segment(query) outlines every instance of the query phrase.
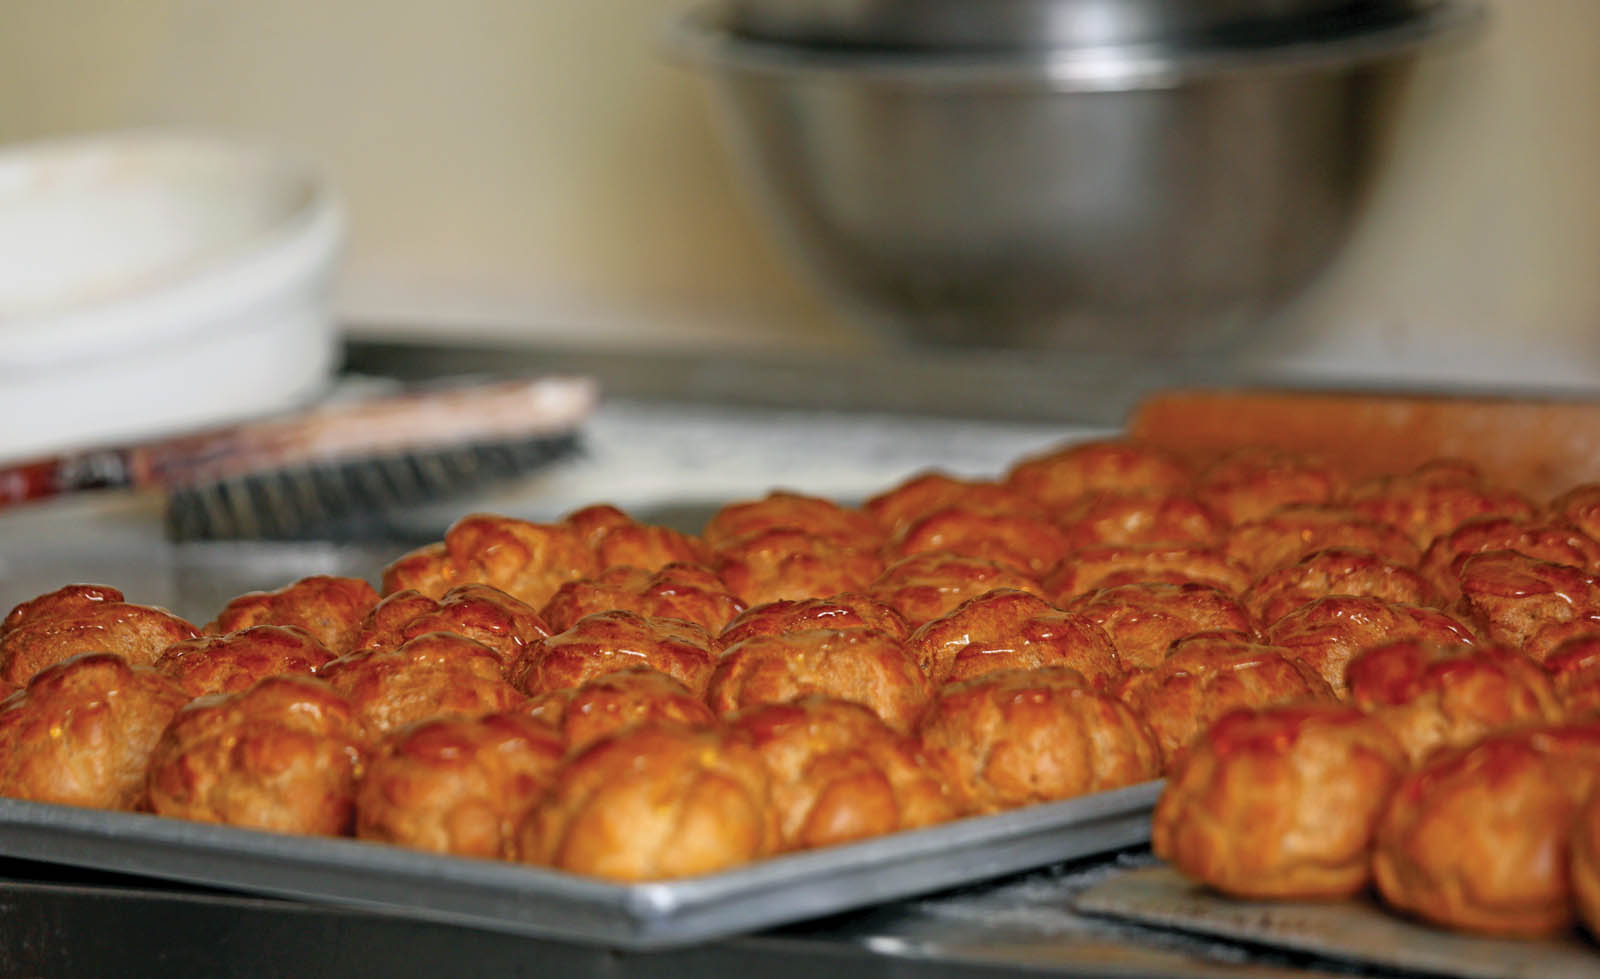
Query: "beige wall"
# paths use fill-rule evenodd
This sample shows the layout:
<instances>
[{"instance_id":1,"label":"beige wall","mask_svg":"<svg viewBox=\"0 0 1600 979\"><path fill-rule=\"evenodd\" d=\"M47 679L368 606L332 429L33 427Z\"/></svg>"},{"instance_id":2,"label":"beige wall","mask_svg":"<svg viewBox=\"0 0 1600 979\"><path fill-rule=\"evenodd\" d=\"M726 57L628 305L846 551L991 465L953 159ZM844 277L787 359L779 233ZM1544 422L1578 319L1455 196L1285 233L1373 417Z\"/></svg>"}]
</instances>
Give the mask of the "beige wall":
<instances>
[{"instance_id":1,"label":"beige wall","mask_svg":"<svg viewBox=\"0 0 1600 979\"><path fill-rule=\"evenodd\" d=\"M1315 364L1322 370L1543 383L1600 384L1600 3L1593 0L1497 0L1486 34L1462 49L1428 58L1400 108L1393 153L1364 223L1340 260L1268 340L1262 359Z\"/></svg>"},{"instance_id":2,"label":"beige wall","mask_svg":"<svg viewBox=\"0 0 1600 979\"><path fill-rule=\"evenodd\" d=\"M219 128L306 149L323 161L349 201L354 229L341 306L359 320L517 327L587 342L600 330L650 339L846 337L789 277L727 187L725 167L694 77L662 55L659 30L676 5L652 0L350 0L328 3L317 0L62 0L6 4L0 11L0 141L68 131L157 124Z\"/></svg>"},{"instance_id":3,"label":"beige wall","mask_svg":"<svg viewBox=\"0 0 1600 979\"><path fill-rule=\"evenodd\" d=\"M658 28L685 0L347 0L343 2L215 0L58 0L7 4L0 11L0 141L93 128L167 124L220 128L303 147L324 161L350 201L354 235L341 301L347 315L366 323L448 323L476 331L524 331L543 340L854 344L857 334L833 320L790 274L733 191L695 79L663 57ZM1429 59L1400 113L1403 130L1373 214L1338 267L1290 315L1263 357L1321 363L1435 363L1441 337L1467 337L1473 350L1547 353L1554 370L1588 370L1600 307L1600 2L1594 0L1498 0L1492 30L1467 51ZM1471 370L1501 370L1496 354Z\"/></svg>"}]
</instances>

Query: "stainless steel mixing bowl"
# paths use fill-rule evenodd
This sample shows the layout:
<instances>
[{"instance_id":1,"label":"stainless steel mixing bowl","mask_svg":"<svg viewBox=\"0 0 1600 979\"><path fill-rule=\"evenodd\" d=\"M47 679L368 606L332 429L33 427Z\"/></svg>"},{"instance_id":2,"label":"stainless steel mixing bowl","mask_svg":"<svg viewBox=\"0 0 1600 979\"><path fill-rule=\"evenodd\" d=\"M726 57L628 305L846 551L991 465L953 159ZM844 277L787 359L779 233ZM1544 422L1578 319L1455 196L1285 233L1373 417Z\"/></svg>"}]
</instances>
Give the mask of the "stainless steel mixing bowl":
<instances>
[{"instance_id":1,"label":"stainless steel mixing bowl","mask_svg":"<svg viewBox=\"0 0 1600 979\"><path fill-rule=\"evenodd\" d=\"M1385 104L1421 44L1478 23L1480 8L1460 1L1385 24L1296 44L1169 51L1129 47L996 55L824 51L741 39L705 10L675 22L674 44L708 74L738 169L786 249L846 315L908 339L965 345L1061 347L1133 353L1218 350L1247 335L1327 264L1356 216L1378 151Z\"/></svg>"},{"instance_id":2,"label":"stainless steel mixing bowl","mask_svg":"<svg viewBox=\"0 0 1600 979\"><path fill-rule=\"evenodd\" d=\"M788 43L905 48L967 49L1153 43L1183 44L1203 40L1281 37L1323 29L1335 23L1410 14L1438 0L723 0L725 22L734 33L744 37Z\"/></svg>"}]
</instances>

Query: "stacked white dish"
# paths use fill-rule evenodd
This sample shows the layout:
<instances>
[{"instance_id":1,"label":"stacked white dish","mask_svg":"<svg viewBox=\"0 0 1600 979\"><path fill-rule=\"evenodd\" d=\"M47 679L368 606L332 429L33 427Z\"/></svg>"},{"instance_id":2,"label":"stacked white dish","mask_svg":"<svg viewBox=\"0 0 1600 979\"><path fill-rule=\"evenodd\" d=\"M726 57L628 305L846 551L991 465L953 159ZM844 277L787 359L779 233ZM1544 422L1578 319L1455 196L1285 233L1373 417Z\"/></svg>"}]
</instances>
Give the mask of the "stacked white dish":
<instances>
[{"instance_id":1,"label":"stacked white dish","mask_svg":"<svg viewBox=\"0 0 1600 979\"><path fill-rule=\"evenodd\" d=\"M306 165L274 152L185 135L130 133L23 145L0 151L0 457L9 459L175 431L277 411L305 402L323 390L336 364L337 347L329 309L329 290L344 234L343 212L328 186Z\"/></svg>"}]
</instances>

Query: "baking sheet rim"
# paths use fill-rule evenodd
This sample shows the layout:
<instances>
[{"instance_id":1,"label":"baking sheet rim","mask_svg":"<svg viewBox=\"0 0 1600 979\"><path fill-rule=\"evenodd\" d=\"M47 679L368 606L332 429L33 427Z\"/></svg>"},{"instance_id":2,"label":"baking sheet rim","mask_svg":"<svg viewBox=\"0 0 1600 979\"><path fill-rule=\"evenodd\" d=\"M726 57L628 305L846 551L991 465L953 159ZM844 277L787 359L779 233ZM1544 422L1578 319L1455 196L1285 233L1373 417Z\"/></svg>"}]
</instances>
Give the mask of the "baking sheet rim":
<instances>
[{"instance_id":1,"label":"baking sheet rim","mask_svg":"<svg viewBox=\"0 0 1600 979\"><path fill-rule=\"evenodd\" d=\"M663 948L718 938L958 886L1148 841L1149 815L1163 783L1151 782L801 853L786 854L703 877L635 884L618 884L514 862L454 857L355 839L298 836L128 812L100 810L0 798L0 855L205 885L243 892L365 908L402 916L556 939L637 949Z\"/></svg>"}]
</instances>

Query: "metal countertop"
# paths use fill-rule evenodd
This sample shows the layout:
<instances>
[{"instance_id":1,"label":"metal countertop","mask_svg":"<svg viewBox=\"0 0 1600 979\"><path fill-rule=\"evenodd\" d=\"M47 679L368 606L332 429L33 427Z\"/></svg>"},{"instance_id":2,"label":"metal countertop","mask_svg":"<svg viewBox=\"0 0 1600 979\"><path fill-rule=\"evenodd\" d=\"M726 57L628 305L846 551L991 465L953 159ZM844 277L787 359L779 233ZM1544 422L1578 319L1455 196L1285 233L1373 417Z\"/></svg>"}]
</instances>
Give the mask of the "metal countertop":
<instances>
[{"instance_id":1,"label":"metal countertop","mask_svg":"<svg viewBox=\"0 0 1600 979\"><path fill-rule=\"evenodd\" d=\"M661 350L598 350L579 347L517 346L467 340L445 343L367 339L351 340L345 348L345 366L356 373L419 380L447 374L552 372L591 374L608 394L635 400L777 410L810 410L1117 427L1146 394L1174 387L1275 387L1539 397L1597 397L1600 391L1591 386L1507 380L1501 384L1406 377L1395 366L1375 362L1367 374L1321 370L1309 365L1278 365L1253 359L1250 352L1141 356L1062 350L1016 350L869 346L848 350L798 348L721 351L676 348Z\"/></svg>"}]
</instances>

